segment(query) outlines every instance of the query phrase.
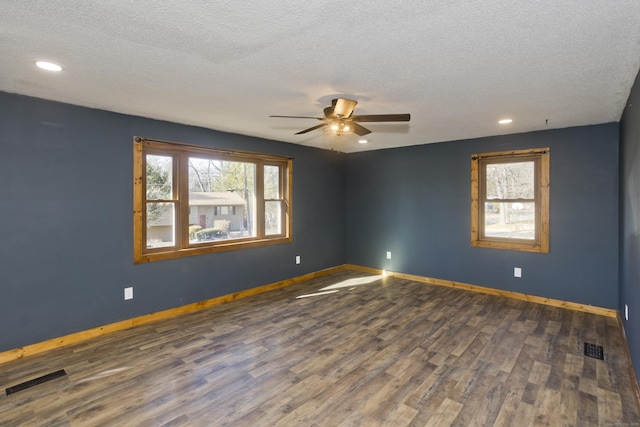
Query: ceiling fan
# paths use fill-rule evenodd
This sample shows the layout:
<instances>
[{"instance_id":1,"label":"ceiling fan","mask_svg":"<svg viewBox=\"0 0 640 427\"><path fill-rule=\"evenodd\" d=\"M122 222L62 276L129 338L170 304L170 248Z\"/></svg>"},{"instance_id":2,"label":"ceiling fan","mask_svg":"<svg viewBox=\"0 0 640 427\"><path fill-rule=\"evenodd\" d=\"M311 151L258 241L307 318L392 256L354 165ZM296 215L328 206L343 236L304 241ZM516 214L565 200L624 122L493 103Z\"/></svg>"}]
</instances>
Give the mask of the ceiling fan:
<instances>
[{"instance_id":1,"label":"ceiling fan","mask_svg":"<svg viewBox=\"0 0 640 427\"><path fill-rule=\"evenodd\" d=\"M390 114L368 115L353 115L357 101L343 98L332 99L332 105L324 108L324 117L290 116L273 115L269 117L288 118L302 118L319 120L324 123L308 128L296 133L298 135L322 128L326 134L339 136L354 133L362 137L372 132L357 122L398 122L410 120L410 114Z\"/></svg>"}]
</instances>

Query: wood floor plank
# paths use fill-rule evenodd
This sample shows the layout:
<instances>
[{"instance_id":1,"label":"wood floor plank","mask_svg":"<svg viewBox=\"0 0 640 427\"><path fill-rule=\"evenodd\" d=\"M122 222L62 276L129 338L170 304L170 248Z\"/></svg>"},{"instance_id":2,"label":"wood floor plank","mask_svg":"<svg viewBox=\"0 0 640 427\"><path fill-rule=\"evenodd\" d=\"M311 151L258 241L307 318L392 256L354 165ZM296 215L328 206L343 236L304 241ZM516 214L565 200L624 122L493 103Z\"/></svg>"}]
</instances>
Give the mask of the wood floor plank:
<instances>
[{"instance_id":1,"label":"wood floor plank","mask_svg":"<svg viewBox=\"0 0 640 427\"><path fill-rule=\"evenodd\" d=\"M613 425L619 422L620 417L622 413L622 403L619 394L598 387L598 393L597 397L598 405L598 421L606 425Z\"/></svg>"},{"instance_id":2,"label":"wood floor plank","mask_svg":"<svg viewBox=\"0 0 640 427\"><path fill-rule=\"evenodd\" d=\"M561 425L577 425L578 397L578 376L573 376L565 375L562 380L560 391L560 400L558 408L560 417Z\"/></svg>"},{"instance_id":3,"label":"wood floor plank","mask_svg":"<svg viewBox=\"0 0 640 427\"><path fill-rule=\"evenodd\" d=\"M397 278L373 276L363 271L343 270L221 305L151 323L0 365L0 385L5 388L64 368L68 376L7 396L0 394L0 419L3 426L49 425L62 426L138 425L143 426L325 426L494 425L498 426L555 425L595 426L607 423L633 424L640 416L630 380L627 355L618 322L608 317ZM584 341L604 346L606 360L597 360L583 355ZM348 283L336 293L315 297L295 298L340 283ZM370 284L354 285L352 280L372 276Z\"/></svg>"},{"instance_id":4,"label":"wood floor plank","mask_svg":"<svg viewBox=\"0 0 640 427\"><path fill-rule=\"evenodd\" d=\"M599 424L598 403L597 395L578 391L577 408L577 426L596 426ZM600 423L601 426L604 423Z\"/></svg>"},{"instance_id":5,"label":"wood floor plank","mask_svg":"<svg viewBox=\"0 0 640 427\"><path fill-rule=\"evenodd\" d=\"M559 418L558 403L560 399L560 392L556 390L547 388L541 388L539 392L533 409L531 426L560 426Z\"/></svg>"},{"instance_id":6,"label":"wood floor plank","mask_svg":"<svg viewBox=\"0 0 640 427\"><path fill-rule=\"evenodd\" d=\"M503 402L499 412L495 420L494 425L498 427L509 427L517 424L516 414L520 401L521 397L521 393L509 391L506 396Z\"/></svg>"},{"instance_id":7,"label":"wood floor plank","mask_svg":"<svg viewBox=\"0 0 640 427\"><path fill-rule=\"evenodd\" d=\"M445 398L434 414L425 425L425 427L435 427L442 426L451 425L455 419L462 408L463 404L455 401L448 398Z\"/></svg>"}]
</instances>

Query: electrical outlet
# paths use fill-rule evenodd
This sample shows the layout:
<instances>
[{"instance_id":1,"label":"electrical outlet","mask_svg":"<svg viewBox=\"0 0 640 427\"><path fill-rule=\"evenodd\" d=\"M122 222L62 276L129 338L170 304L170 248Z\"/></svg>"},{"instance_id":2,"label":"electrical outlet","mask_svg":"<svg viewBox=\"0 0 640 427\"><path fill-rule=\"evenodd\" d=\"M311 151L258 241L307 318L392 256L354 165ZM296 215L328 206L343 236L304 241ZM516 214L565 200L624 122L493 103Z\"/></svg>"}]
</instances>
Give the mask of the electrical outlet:
<instances>
[{"instance_id":1,"label":"electrical outlet","mask_svg":"<svg viewBox=\"0 0 640 427\"><path fill-rule=\"evenodd\" d=\"M301 256L299 255L297 255L295 259L295 263L298 264L302 263L301 262Z\"/></svg>"},{"instance_id":2,"label":"electrical outlet","mask_svg":"<svg viewBox=\"0 0 640 427\"><path fill-rule=\"evenodd\" d=\"M129 300L133 299L133 287L126 287L128 288L124 288L124 300Z\"/></svg>"},{"instance_id":3,"label":"electrical outlet","mask_svg":"<svg viewBox=\"0 0 640 427\"><path fill-rule=\"evenodd\" d=\"M391 258L391 252L389 251L387 251L386 256L386 258L390 260Z\"/></svg>"},{"instance_id":4,"label":"electrical outlet","mask_svg":"<svg viewBox=\"0 0 640 427\"><path fill-rule=\"evenodd\" d=\"M629 319L629 309L628 304L625 304L625 320L628 321Z\"/></svg>"},{"instance_id":5,"label":"electrical outlet","mask_svg":"<svg viewBox=\"0 0 640 427\"><path fill-rule=\"evenodd\" d=\"M521 278L522 276L522 269L518 267L514 267L514 277Z\"/></svg>"}]
</instances>

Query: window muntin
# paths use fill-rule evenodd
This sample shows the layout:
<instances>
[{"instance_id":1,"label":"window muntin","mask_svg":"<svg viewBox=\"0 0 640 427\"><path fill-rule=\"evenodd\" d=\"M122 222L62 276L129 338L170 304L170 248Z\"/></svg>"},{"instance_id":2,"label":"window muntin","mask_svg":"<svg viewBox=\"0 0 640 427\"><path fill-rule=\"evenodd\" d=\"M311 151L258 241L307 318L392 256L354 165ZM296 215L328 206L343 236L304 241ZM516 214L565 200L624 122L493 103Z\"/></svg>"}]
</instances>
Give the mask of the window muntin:
<instances>
[{"instance_id":1,"label":"window muntin","mask_svg":"<svg viewBox=\"0 0 640 427\"><path fill-rule=\"evenodd\" d=\"M472 234L471 243L475 246L548 253L549 192L549 148L478 154L472 155Z\"/></svg>"},{"instance_id":2,"label":"window muntin","mask_svg":"<svg viewBox=\"0 0 640 427\"><path fill-rule=\"evenodd\" d=\"M136 138L134 144L134 262L138 263L242 248L290 242L291 159L244 152L231 152L208 148Z\"/></svg>"}]
</instances>

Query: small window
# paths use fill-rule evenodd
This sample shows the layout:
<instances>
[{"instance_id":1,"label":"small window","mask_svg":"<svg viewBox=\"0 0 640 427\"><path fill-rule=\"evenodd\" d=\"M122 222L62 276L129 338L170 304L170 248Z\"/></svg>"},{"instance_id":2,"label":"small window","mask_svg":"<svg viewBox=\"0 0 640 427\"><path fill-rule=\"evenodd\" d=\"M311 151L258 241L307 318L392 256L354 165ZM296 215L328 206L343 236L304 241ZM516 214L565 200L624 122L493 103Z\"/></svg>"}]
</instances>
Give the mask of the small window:
<instances>
[{"instance_id":1,"label":"small window","mask_svg":"<svg viewBox=\"0 0 640 427\"><path fill-rule=\"evenodd\" d=\"M546 253L549 251L549 148L477 154L472 155L472 217L471 242L473 246Z\"/></svg>"},{"instance_id":2,"label":"small window","mask_svg":"<svg viewBox=\"0 0 640 427\"><path fill-rule=\"evenodd\" d=\"M203 147L135 138L134 145L134 262L139 263L228 250L290 242L291 200L291 159L245 152L233 152Z\"/></svg>"}]
</instances>

